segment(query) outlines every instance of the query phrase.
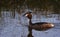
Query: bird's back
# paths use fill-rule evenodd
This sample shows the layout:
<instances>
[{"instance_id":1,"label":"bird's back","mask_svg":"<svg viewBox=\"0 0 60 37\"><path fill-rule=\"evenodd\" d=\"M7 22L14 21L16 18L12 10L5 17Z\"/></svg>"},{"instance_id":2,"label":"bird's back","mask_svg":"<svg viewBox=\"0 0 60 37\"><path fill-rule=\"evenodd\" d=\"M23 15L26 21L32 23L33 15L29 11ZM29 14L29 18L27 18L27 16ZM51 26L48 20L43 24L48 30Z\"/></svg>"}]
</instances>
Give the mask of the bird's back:
<instances>
[{"instance_id":1,"label":"bird's back","mask_svg":"<svg viewBox=\"0 0 60 37\"><path fill-rule=\"evenodd\" d=\"M38 25L49 24L46 22L39 22L35 23L32 23L32 25Z\"/></svg>"}]
</instances>

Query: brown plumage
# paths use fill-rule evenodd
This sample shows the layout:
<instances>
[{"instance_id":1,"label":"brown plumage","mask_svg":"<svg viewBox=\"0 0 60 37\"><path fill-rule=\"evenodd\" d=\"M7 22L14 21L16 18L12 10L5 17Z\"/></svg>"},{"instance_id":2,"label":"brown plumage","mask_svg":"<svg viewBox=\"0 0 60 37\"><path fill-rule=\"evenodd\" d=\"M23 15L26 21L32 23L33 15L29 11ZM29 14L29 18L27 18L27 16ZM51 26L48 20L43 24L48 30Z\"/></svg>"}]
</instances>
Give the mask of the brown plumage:
<instances>
[{"instance_id":1,"label":"brown plumage","mask_svg":"<svg viewBox=\"0 0 60 37\"><path fill-rule=\"evenodd\" d=\"M44 31L54 27L54 25L50 23L44 22L39 22L37 23L32 23L32 25L29 25L31 28L39 31Z\"/></svg>"}]
</instances>

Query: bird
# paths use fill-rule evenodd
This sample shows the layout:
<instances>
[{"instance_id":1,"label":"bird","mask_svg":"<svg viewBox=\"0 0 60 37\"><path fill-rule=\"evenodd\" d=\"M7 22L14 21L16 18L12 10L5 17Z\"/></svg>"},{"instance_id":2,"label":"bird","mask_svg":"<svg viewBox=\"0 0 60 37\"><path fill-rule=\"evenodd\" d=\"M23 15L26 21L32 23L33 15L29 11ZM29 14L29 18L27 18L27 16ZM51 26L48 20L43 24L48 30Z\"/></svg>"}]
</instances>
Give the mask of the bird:
<instances>
[{"instance_id":1,"label":"bird","mask_svg":"<svg viewBox=\"0 0 60 37\"><path fill-rule=\"evenodd\" d=\"M32 19L31 21L32 17L32 13L31 15L32 12L28 12L30 11L26 12L23 16L26 16L29 20L29 27L35 30L40 31L45 31L50 29L54 27L54 24L53 24L49 22L40 22L32 23Z\"/></svg>"}]
</instances>

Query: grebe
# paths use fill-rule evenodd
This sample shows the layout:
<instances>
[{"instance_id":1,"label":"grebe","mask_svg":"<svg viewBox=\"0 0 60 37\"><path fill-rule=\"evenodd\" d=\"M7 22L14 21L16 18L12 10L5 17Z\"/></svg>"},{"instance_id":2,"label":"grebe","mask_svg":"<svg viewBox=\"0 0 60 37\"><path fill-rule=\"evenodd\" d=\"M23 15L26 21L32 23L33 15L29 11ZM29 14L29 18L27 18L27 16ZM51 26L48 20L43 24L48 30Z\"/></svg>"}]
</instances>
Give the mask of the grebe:
<instances>
[{"instance_id":1,"label":"grebe","mask_svg":"<svg viewBox=\"0 0 60 37\"><path fill-rule=\"evenodd\" d=\"M40 31L44 31L50 29L54 27L54 24L48 22L44 22L32 23L31 18L32 20L32 14L31 13L33 12L28 12L23 15L26 16L29 20L29 27L36 30Z\"/></svg>"}]
</instances>

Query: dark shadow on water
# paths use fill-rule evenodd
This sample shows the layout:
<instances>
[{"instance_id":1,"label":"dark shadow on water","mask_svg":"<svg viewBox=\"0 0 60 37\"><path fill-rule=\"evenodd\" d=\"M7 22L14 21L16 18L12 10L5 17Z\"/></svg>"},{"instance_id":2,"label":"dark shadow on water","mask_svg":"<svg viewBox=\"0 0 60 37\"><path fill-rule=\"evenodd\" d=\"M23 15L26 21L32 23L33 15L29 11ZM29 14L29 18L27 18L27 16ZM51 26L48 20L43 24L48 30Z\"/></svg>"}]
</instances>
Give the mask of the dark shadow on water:
<instances>
[{"instance_id":1,"label":"dark shadow on water","mask_svg":"<svg viewBox=\"0 0 60 37\"><path fill-rule=\"evenodd\" d=\"M32 29L33 28L29 27L28 28L29 33L28 33L27 37L33 37L32 33Z\"/></svg>"}]
</instances>

